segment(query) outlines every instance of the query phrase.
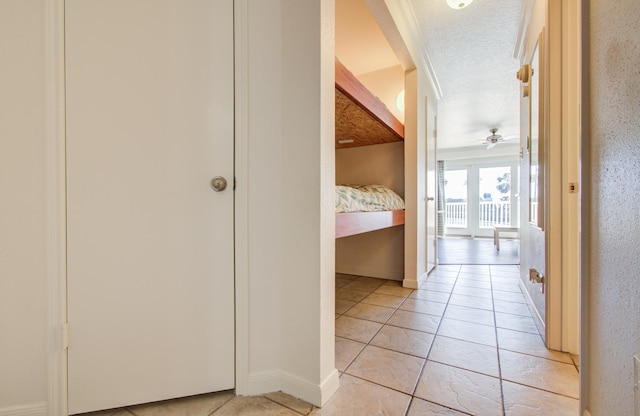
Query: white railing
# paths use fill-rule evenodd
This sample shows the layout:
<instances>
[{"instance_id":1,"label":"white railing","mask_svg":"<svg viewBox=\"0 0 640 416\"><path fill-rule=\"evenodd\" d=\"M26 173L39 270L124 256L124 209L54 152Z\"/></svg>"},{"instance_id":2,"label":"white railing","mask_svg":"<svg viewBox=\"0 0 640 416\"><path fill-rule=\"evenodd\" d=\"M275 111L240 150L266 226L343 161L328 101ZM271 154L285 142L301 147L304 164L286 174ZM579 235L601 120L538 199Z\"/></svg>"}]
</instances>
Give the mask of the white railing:
<instances>
[{"instance_id":1,"label":"white railing","mask_svg":"<svg viewBox=\"0 0 640 416\"><path fill-rule=\"evenodd\" d=\"M467 202L446 202L445 205L446 212L445 223L446 227L458 227L467 228Z\"/></svg>"},{"instance_id":2,"label":"white railing","mask_svg":"<svg viewBox=\"0 0 640 416\"><path fill-rule=\"evenodd\" d=\"M491 228L495 226L502 226L507 227L511 226L511 203L508 201L493 202L489 201L483 201L479 203L479 228ZM467 227L467 222L468 210L466 202L447 202L445 205L446 212L445 223L446 227L454 227L463 228Z\"/></svg>"},{"instance_id":3,"label":"white railing","mask_svg":"<svg viewBox=\"0 0 640 416\"><path fill-rule=\"evenodd\" d=\"M480 211L479 216L479 228L491 228L495 226L505 226L503 227L511 226L511 204L507 201L494 202L488 201L481 201L479 207Z\"/></svg>"}]
</instances>

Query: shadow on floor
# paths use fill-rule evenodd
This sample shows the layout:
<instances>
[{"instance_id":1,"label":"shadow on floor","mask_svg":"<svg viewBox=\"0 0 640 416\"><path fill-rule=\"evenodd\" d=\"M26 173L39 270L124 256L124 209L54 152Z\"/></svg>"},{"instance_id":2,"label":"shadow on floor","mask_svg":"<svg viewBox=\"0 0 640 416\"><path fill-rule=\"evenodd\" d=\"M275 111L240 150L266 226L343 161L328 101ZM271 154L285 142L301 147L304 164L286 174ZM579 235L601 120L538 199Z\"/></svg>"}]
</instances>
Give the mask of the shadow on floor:
<instances>
[{"instance_id":1,"label":"shadow on floor","mask_svg":"<svg viewBox=\"0 0 640 416\"><path fill-rule=\"evenodd\" d=\"M500 240L500 250L496 250L492 238L482 238L472 239L470 238L438 237L438 256L439 264L474 264L485 265L489 264L500 265L515 265L520 264L520 253L519 240L503 239Z\"/></svg>"}]
</instances>

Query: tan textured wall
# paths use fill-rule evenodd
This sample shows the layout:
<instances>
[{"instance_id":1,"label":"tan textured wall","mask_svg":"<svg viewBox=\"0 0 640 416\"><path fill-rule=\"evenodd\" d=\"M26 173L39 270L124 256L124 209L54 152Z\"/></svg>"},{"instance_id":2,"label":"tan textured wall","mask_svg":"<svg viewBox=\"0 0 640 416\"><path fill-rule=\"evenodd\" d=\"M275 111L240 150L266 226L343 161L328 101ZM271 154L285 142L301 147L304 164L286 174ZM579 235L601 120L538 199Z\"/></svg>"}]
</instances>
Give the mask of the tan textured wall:
<instances>
[{"instance_id":1,"label":"tan textured wall","mask_svg":"<svg viewBox=\"0 0 640 416\"><path fill-rule=\"evenodd\" d=\"M589 263L583 281L589 294L583 301L588 332L583 347L586 354L586 384L583 388L583 401L593 415L633 415L633 354L640 354L640 241L640 123L640 32L637 25L640 20L640 3L636 0L601 0L584 2L591 9L587 11L589 39L585 46L589 55L586 60L590 103L585 115L588 119L587 142L590 148L583 162L590 174L586 179L591 181L587 196L583 201L590 209L592 218L585 218L583 225L589 235L583 255L587 256Z\"/></svg>"},{"instance_id":2,"label":"tan textured wall","mask_svg":"<svg viewBox=\"0 0 640 416\"><path fill-rule=\"evenodd\" d=\"M404 196L404 151L403 142L393 143L336 150L336 184L380 184L389 187L401 196Z\"/></svg>"},{"instance_id":3,"label":"tan textured wall","mask_svg":"<svg viewBox=\"0 0 640 416\"><path fill-rule=\"evenodd\" d=\"M402 280L404 273L404 228L400 226L336 240L336 272L341 273L362 275L397 280ZM404 143L391 143L386 144L339 150L336 151L336 184L381 184L387 186L397 192L400 196L404 196Z\"/></svg>"}]
</instances>

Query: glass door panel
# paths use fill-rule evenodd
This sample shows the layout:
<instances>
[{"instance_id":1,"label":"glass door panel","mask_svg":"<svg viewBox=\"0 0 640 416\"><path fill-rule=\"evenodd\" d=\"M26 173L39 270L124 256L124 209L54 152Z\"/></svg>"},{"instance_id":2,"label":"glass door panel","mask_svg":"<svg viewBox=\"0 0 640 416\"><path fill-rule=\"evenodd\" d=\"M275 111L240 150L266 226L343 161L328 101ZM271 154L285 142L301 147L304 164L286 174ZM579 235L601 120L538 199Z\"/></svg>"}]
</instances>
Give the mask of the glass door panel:
<instances>
[{"instance_id":1,"label":"glass door panel","mask_svg":"<svg viewBox=\"0 0 640 416\"><path fill-rule=\"evenodd\" d=\"M468 173L466 169L458 170L446 170L444 173L445 219L445 226L449 229L447 233L459 233L468 228L468 188Z\"/></svg>"},{"instance_id":2,"label":"glass door panel","mask_svg":"<svg viewBox=\"0 0 640 416\"><path fill-rule=\"evenodd\" d=\"M511 178L511 166L501 166L497 167L479 168L479 198L478 227L482 229L497 227L512 227L512 204L511 197L512 193Z\"/></svg>"}]
</instances>

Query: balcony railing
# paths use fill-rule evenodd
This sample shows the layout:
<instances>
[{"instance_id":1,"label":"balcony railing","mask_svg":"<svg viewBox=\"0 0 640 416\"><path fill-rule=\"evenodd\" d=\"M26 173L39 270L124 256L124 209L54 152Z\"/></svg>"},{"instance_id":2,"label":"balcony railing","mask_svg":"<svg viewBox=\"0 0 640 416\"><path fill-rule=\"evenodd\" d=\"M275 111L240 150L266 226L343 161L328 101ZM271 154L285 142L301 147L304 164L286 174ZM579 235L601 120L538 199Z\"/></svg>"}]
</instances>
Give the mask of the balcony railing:
<instances>
[{"instance_id":1,"label":"balcony railing","mask_svg":"<svg viewBox=\"0 0 640 416\"><path fill-rule=\"evenodd\" d=\"M507 227L511 226L511 203L508 201L500 201L496 202L488 201L481 201L479 204L479 228L491 228L495 226L500 226ZM445 204L446 210L445 227L466 228L468 225L467 219L468 215L468 208L466 202L448 202Z\"/></svg>"},{"instance_id":2,"label":"balcony railing","mask_svg":"<svg viewBox=\"0 0 640 416\"><path fill-rule=\"evenodd\" d=\"M445 205L446 212L445 223L446 227L467 228L467 202L446 202Z\"/></svg>"}]
</instances>

